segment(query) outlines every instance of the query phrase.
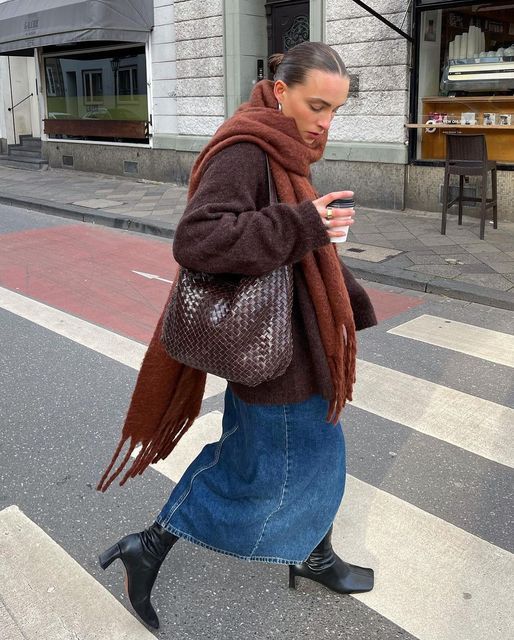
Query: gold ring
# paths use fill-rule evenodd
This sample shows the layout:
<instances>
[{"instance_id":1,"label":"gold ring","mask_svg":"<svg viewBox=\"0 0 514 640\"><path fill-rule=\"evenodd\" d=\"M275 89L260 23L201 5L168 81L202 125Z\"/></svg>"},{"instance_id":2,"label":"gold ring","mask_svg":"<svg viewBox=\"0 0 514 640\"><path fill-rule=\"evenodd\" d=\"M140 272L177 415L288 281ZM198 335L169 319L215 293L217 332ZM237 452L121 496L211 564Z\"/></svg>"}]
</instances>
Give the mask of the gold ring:
<instances>
[{"instance_id":1,"label":"gold ring","mask_svg":"<svg viewBox=\"0 0 514 640\"><path fill-rule=\"evenodd\" d=\"M333 216L332 215L332 211L331 209L327 209L326 212L326 218L327 220L331 220Z\"/></svg>"}]
</instances>

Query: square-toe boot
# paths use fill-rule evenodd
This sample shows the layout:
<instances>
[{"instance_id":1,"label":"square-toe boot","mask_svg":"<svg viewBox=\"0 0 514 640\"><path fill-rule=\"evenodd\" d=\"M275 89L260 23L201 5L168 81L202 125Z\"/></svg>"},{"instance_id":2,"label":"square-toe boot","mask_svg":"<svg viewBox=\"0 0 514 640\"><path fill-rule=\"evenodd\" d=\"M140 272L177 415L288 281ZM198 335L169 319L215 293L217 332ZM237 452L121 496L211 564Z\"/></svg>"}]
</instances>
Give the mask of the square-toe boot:
<instances>
[{"instance_id":1,"label":"square-toe boot","mask_svg":"<svg viewBox=\"0 0 514 640\"><path fill-rule=\"evenodd\" d=\"M372 569L357 566L347 563L337 556L333 550L331 540L333 526L331 526L327 534L311 553L306 561L300 564L289 565L289 588L296 589L296 577L302 577L318 582L334 592L346 594L372 591L374 584L374 573Z\"/></svg>"},{"instance_id":2,"label":"square-toe boot","mask_svg":"<svg viewBox=\"0 0 514 640\"><path fill-rule=\"evenodd\" d=\"M160 627L158 617L151 603L151 592L161 565L167 554L178 539L178 537L168 532L159 523L155 523L150 527L139 533L130 534L126 536L99 556L99 561L102 569L106 569L114 560L121 559L126 570L126 591L132 606L140 618L148 625L156 629Z\"/></svg>"}]
</instances>

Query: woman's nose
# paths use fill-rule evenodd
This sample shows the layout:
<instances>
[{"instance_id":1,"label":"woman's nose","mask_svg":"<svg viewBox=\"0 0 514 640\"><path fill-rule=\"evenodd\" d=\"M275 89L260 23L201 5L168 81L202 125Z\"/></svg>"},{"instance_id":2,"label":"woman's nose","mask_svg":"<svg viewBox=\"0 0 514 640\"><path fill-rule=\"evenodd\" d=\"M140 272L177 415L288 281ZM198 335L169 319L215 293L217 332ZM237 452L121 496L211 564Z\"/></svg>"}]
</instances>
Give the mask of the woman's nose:
<instances>
[{"instance_id":1,"label":"woman's nose","mask_svg":"<svg viewBox=\"0 0 514 640\"><path fill-rule=\"evenodd\" d=\"M324 130L328 130L330 126L332 120L332 116L330 115L323 115L318 121L318 125Z\"/></svg>"}]
</instances>

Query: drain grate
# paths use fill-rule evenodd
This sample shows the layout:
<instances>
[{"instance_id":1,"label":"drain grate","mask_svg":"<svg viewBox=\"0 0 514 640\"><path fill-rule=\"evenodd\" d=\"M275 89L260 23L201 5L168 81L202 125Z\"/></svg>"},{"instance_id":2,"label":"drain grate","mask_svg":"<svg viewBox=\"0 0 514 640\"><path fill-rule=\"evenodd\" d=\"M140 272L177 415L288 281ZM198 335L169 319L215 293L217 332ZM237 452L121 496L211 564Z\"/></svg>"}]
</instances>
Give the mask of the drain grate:
<instances>
[{"instance_id":1,"label":"drain grate","mask_svg":"<svg viewBox=\"0 0 514 640\"><path fill-rule=\"evenodd\" d=\"M350 248L346 250L349 252L351 252L360 253L365 251L365 249L357 248Z\"/></svg>"},{"instance_id":2,"label":"drain grate","mask_svg":"<svg viewBox=\"0 0 514 640\"><path fill-rule=\"evenodd\" d=\"M137 174L139 173L138 162L136 161L124 161L123 164L123 172L126 174Z\"/></svg>"}]
</instances>

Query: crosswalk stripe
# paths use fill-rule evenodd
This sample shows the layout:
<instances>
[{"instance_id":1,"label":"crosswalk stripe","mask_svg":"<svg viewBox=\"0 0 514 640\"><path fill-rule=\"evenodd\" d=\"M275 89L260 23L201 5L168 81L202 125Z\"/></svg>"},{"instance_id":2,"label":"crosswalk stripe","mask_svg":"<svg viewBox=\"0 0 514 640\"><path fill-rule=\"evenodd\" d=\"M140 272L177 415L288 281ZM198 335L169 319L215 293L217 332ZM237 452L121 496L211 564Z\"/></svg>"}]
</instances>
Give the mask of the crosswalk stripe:
<instances>
[{"instance_id":1,"label":"crosswalk stripe","mask_svg":"<svg viewBox=\"0 0 514 640\"><path fill-rule=\"evenodd\" d=\"M0 307L51 331L136 370L140 368L147 346L72 315L16 293L7 289L0 287ZM222 393L226 387L226 381L213 375L208 375L204 397L205 399Z\"/></svg>"},{"instance_id":2,"label":"crosswalk stripe","mask_svg":"<svg viewBox=\"0 0 514 640\"><path fill-rule=\"evenodd\" d=\"M186 432L170 455L165 459L151 466L156 470L176 483L180 478L190 464L206 444L217 441L221 437L222 429L222 414L218 411L213 411L202 416L196 420L193 426ZM135 457L138 453L140 449L138 446L131 456Z\"/></svg>"},{"instance_id":3,"label":"crosswalk stripe","mask_svg":"<svg viewBox=\"0 0 514 640\"><path fill-rule=\"evenodd\" d=\"M97 581L91 576L52 539L15 505L0 511L0 555L2 574L0 582L0 621L6 620L5 627L2 621L2 637L8 640L22 639L27 640L68 640L72 638L103 638L111 640L154 640L154 636ZM12 635L9 629L14 629Z\"/></svg>"},{"instance_id":4,"label":"crosswalk stripe","mask_svg":"<svg viewBox=\"0 0 514 640\"><path fill-rule=\"evenodd\" d=\"M512 594L514 590L514 555L415 506L351 476L347 476L347 489L334 529L334 546L352 563L374 567L376 574L375 588L371 593L354 596L420 640L503 640L514 637L514 619L512 613Z\"/></svg>"},{"instance_id":5,"label":"crosswalk stripe","mask_svg":"<svg viewBox=\"0 0 514 640\"><path fill-rule=\"evenodd\" d=\"M514 336L504 333L456 321L425 314L388 330L388 333L416 340L507 366L514 367Z\"/></svg>"},{"instance_id":6,"label":"crosswalk stripe","mask_svg":"<svg viewBox=\"0 0 514 640\"><path fill-rule=\"evenodd\" d=\"M456 390L369 362L358 360L357 377L352 405L423 433L447 442L478 455L507 466L514 467L514 409Z\"/></svg>"},{"instance_id":7,"label":"crosswalk stripe","mask_svg":"<svg viewBox=\"0 0 514 640\"><path fill-rule=\"evenodd\" d=\"M514 556L507 552L411 504L347 474L347 488L334 530L334 545L348 561L375 568L376 582L373 592L355 596L376 611L421 640L452 640L459 638L478 640L509 637L514 630L514 621L510 615L511 597L514 587ZM221 413L216 411L202 417L184 437L170 457L152 467L176 483L205 443L217 440L221 433Z\"/></svg>"},{"instance_id":8,"label":"crosswalk stripe","mask_svg":"<svg viewBox=\"0 0 514 640\"><path fill-rule=\"evenodd\" d=\"M375 364L359 360L357 380L352 405L450 443L481 456L508 466L514 466L514 410L501 405ZM132 368L138 369L146 349L145 345L6 289L0 287L0 307ZM225 391L226 380L208 375L204 399Z\"/></svg>"},{"instance_id":9,"label":"crosswalk stripe","mask_svg":"<svg viewBox=\"0 0 514 640\"><path fill-rule=\"evenodd\" d=\"M450 443L481 456L508 466L514 466L514 410L501 405L375 364L359 360L353 405L357 407ZM138 370L147 346L49 306L0 287L0 307L119 362ZM209 375L204 398L208 398L224 391L226 387L226 380Z\"/></svg>"},{"instance_id":10,"label":"crosswalk stripe","mask_svg":"<svg viewBox=\"0 0 514 640\"><path fill-rule=\"evenodd\" d=\"M335 526L334 545L347 560L376 568L376 585L373 592L355 597L420 640L478 640L514 637L514 621L511 614L511 594L514 590L514 555L398 498L348 474L346 494ZM11 595L0 608L0 625L15 628L11 639L51 637L60 640L70 637L70 627L78 635L84 624L99 625L114 621L111 628L92 629L90 637L107 637L117 640L153 638L124 608L38 527L14 506L0 512L0 537L9 544L0 546L1 588ZM514 423L514 411L506 407L365 361L359 361L354 406L453 444L481 456L512 467L514 443L510 428ZM146 346L0 287L0 307L27 319L128 366L138 370ZM222 414L217 410L199 418L168 459L153 466L157 471L176 482L204 445L220 437ZM84 611L77 612L77 594L84 594ZM215 379L216 392L224 391L225 380ZM125 628L119 621L125 615L134 626ZM22 555L25 548L38 548L37 554ZM58 584L66 584L66 593L55 593Z\"/></svg>"}]
</instances>

